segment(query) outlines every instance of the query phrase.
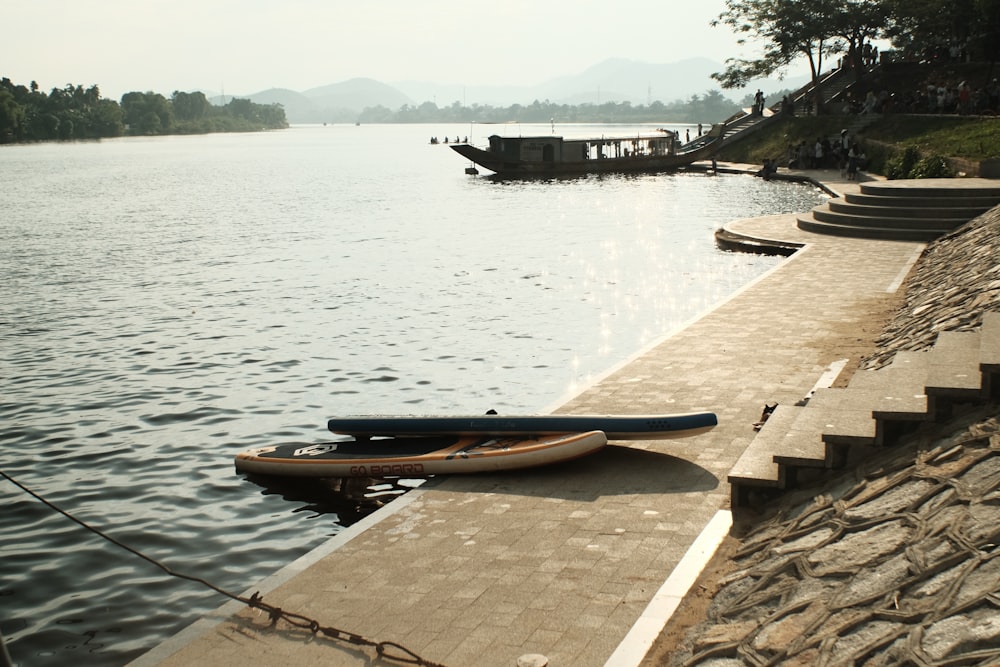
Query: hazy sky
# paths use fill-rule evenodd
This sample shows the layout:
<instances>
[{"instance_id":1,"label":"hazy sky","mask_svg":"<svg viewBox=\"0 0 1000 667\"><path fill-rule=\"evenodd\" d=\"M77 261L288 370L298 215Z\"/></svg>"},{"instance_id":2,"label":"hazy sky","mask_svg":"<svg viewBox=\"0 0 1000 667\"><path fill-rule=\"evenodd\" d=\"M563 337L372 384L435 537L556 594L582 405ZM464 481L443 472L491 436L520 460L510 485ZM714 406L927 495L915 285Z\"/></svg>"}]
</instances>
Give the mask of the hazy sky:
<instances>
[{"instance_id":1,"label":"hazy sky","mask_svg":"<svg viewBox=\"0 0 1000 667\"><path fill-rule=\"evenodd\" d=\"M98 85L104 97L118 100L124 92L152 90L168 96L175 90L223 90L228 94L250 94L274 87L304 90L357 77L367 77L390 83L409 80L472 85L536 84L557 76L576 74L610 57L654 63L669 63L699 55L721 62L739 53L734 36L725 28L708 25L724 8L724 0L433 0L65 0L8 0L2 13L4 28L0 46L0 74L22 85L34 80L46 91L67 84Z\"/></svg>"}]
</instances>

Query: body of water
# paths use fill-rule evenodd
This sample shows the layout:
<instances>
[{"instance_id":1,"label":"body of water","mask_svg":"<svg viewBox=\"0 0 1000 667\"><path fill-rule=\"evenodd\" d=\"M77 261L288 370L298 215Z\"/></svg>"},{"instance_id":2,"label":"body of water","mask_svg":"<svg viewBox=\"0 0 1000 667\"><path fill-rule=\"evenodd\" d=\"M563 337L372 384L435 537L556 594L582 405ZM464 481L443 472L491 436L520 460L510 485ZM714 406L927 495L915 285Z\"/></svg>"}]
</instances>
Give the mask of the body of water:
<instances>
[{"instance_id":1,"label":"body of water","mask_svg":"<svg viewBox=\"0 0 1000 667\"><path fill-rule=\"evenodd\" d=\"M335 481L283 483L246 479L233 470L234 453L279 441L322 441L328 416L356 414L527 413L550 409L606 371L721 301L782 259L722 252L714 245L714 229L738 217L808 210L823 197L813 188L746 177L681 174L588 177L547 181L505 182L464 175L465 160L429 137L486 136L470 126L303 126L277 132L0 147L0 469L74 515L170 566L239 593L335 534L399 489L376 487L366 496ZM17 665L122 665L225 601L200 585L166 576L147 562L104 542L0 477L0 631ZM573 127L573 133L619 134L623 127ZM504 130L548 133L549 126Z\"/></svg>"}]
</instances>

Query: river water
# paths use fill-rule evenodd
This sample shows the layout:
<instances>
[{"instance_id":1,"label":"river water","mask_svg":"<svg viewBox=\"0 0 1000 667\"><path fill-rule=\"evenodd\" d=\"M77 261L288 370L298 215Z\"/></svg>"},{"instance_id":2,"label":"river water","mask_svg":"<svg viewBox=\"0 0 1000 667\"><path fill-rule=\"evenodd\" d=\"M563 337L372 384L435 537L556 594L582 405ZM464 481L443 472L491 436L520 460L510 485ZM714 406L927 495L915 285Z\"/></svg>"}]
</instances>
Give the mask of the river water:
<instances>
[{"instance_id":1,"label":"river water","mask_svg":"<svg viewBox=\"0 0 1000 667\"><path fill-rule=\"evenodd\" d=\"M341 126L297 126L280 132L0 147L0 470L77 517L169 566L238 593L316 546L407 486L391 482L359 492L331 481L287 483L246 479L233 470L234 453L278 441L321 442L330 416L356 414L526 413L549 410L606 371L711 308L782 259L719 251L712 240L715 228L737 217L808 210L823 198L814 188L738 176L691 174L589 177L550 181L504 182L463 174L466 162L445 145L429 145L431 135L485 140L486 131L470 126ZM225 601L201 585L167 576L150 564L98 538L0 477L0 630L16 665L122 665ZM583 126L571 133L619 134L624 128ZM550 127L507 127L503 132L547 133Z\"/></svg>"}]
</instances>

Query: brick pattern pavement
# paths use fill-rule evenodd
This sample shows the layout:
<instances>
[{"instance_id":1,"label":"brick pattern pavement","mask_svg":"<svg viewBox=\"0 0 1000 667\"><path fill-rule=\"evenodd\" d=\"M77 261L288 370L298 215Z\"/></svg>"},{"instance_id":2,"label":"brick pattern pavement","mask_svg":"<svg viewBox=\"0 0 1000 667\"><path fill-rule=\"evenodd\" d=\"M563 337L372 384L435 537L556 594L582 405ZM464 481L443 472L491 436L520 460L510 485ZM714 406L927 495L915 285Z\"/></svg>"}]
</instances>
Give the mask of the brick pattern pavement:
<instances>
[{"instance_id":1,"label":"brick pattern pavement","mask_svg":"<svg viewBox=\"0 0 1000 667\"><path fill-rule=\"evenodd\" d=\"M796 229L794 214L737 223L762 235L807 240L810 245L706 315L613 372L563 406L558 412L627 413L715 410L721 424L711 432L691 438L613 444L600 453L565 465L516 473L439 478L412 493L407 502L385 507L367 528L264 596L266 602L374 640L397 642L431 661L451 666L512 667L523 654L545 654L552 665L603 666L702 529L730 499L725 476L755 434L751 427L765 402L793 403L803 397L838 356L823 351L844 322L863 322L923 246L918 244L817 236ZM193 638L180 637L136 664L192 665L301 664L370 665L372 652L314 638L307 632L271 626L261 613L243 609ZM184 645L160 662L179 643Z\"/></svg>"}]
</instances>

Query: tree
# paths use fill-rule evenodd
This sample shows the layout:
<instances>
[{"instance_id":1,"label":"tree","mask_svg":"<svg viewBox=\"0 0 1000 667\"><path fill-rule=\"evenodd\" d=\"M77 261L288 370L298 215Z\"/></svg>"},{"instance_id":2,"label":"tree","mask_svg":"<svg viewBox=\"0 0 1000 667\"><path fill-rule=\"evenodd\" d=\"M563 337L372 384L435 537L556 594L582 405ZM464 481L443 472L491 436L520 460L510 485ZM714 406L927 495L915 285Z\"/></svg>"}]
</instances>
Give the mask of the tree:
<instances>
[{"instance_id":1,"label":"tree","mask_svg":"<svg viewBox=\"0 0 1000 667\"><path fill-rule=\"evenodd\" d=\"M225 107L229 114L235 117L250 121L254 121L258 120L256 109L257 105L253 104L249 99L237 98L233 97Z\"/></svg>"},{"instance_id":2,"label":"tree","mask_svg":"<svg viewBox=\"0 0 1000 667\"><path fill-rule=\"evenodd\" d=\"M4 87L0 87L0 143L6 143L19 140L24 137L25 127L25 109L17 103L12 91Z\"/></svg>"},{"instance_id":3,"label":"tree","mask_svg":"<svg viewBox=\"0 0 1000 667\"><path fill-rule=\"evenodd\" d=\"M275 103L268 105L256 105L258 109L258 117L265 128L286 128L288 125L283 106L279 104Z\"/></svg>"},{"instance_id":4,"label":"tree","mask_svg":"<svg viewBox=\"0 0 1000 667\"><path fill-rule=\"evenodd\" d=\"M837 46L831 26L831 17L835 16L843 0L726 0L727 10L710 23L714 26L727 25L738 35L740 44L752 41L763 43L763 52L759 58L752 60L731 58L726 61L727 69L711 76L727 89L744 87L753 79L779 74L796 59L803 56L808 60L814 85L818 83L824 57L837 51Z\"/></svg>"},{"instance_id":5,"label":"tree","mask_svg":"<svg viewBox=\"0 0 1000 667\"><path fill-rule=\"evenodd\" d=\"M234 100L224 108L213 107L201 92L183 93L175 91L171 101L154 92L131 92L123 95L121 103L101 98L98 85L86 87L70 84L53 90L48 94L40 91L36 82L32 81L30 87L15 84L5 77L0 80L0 143L31 141L69 140L122 136L125 132L126 122L130 133L147 135L225 131L250 131L285 128L289 125L280 104L262 105L246 100ZM175 119L175 115L182 117L179 123Z\"/></svg>"},{"instance_id":6,"label":"tree","mask_svg":"<svg viewBox=\"0 0 1000 667\"><path fill-rule=\"evenodd\" d=\"M173 112L168 100L161 94L150 92L130 92L123 95L121 103L124 122L131 133L148 135L165 133L169 131L173 124Z\"/></svg>"},{"instance_id":7,"label":"tree","mask_svg":"<svg viewBox=\"0 0 1000 667\"><path fill-rule=\"evenodd\" d=\"M123 112L120 106L114 100L102 99L91 109L90 126L94 137L116 137L124 134Z\"/></svg>"},{"instance_id":8,"label":"tree","mask_svg":"<svg viewBox=\"0 0 1000 667\"><path fill-rule=\"evenodd\" d=\"M983 59L991 63L996 63L1000 54L1000 3L995 0L975 0L981 17L981 23L978 30L972 34L972 41L974 45L981 45L981 51Z\"/></svg>"},{"instance_id":9,"label":"tree","mask_svg":"<svg viewBox=\"0 0 1000 667\"><path fill-rule=\"evenodd\" d=\"M211 108L211 104L202 92L198 91L190 93L175 91L171 97L172 106L175 118L182 121L199 120L208 114Z\"/></svg>"},{"instance_id":10,"label":"tree","mask_svg":"<svg viewBox=\"0 0 1000 667\"><path fill-rule=\"evenodd\" d=\"M35 140L52 140L58 138L60 119L55 115L51 113L39 113L29 120L30 126L31 138Z\"/></svg>"},{"instance_id":11,"label":"tree","mask_svg":"<svg viewBox=\"0 0 1000 667\"><path fill-rule=\"evenodd\" d=\"M894 46L914 57L931 61L942 61L950 59L952 46L962 50L962 55L968 55L974 58L994 60L996 55L1000 9L996 0L955 0L948 2L937 0L882 0L889 9L889 25L886 33L892 40Z\"/></svg>"},{"instance_id":12,"label":"tree","mask_svg":"<svg viewBox=\"0 0 1000 667\"><path fill-rule=\"evenodd\" d=\"M877 38L884 33L890 10L886 2L867 0L844 0L835 7L834 13L830 18L830 27L833 34L843 39L846 44L846 53L848 62L853 69L858 80L863 76L862 57L865 43Z\"/></svg>"}]
</instances>

